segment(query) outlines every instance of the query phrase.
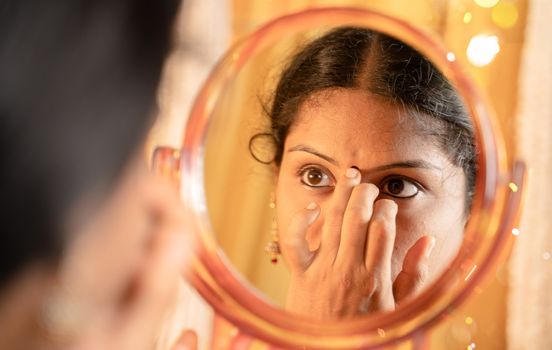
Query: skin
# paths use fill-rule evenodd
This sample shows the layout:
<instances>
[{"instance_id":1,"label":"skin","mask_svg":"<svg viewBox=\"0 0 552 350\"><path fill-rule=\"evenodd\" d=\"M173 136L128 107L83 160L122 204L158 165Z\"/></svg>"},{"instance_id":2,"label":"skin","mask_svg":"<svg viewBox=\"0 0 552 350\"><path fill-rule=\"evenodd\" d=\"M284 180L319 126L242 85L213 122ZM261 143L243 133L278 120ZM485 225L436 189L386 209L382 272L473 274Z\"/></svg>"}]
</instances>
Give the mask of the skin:
<instances>
[{"instance_id":1,"label":"skin","mask_svg":"<svg viewBox=\"0 0 552 350\"><path fill-rule=\"evenodd\" d=\"M0 349L97 349L120 350L153 349L164 315L173 305L180 273L186 265L193 242L187 232L187 227L180 201L172 185L149 172L140 156L136 158L127 168L108 196L99 202L93 199L93 193L80 199L72 212L68 214L67 228L75 238L65 246L65 256L57 269L39 264L30 267L11 283L9 289L2 291L0 301L0 338L4 340L0 345ZM56 327L39 327L43 319L43 308L51 295L75 302L70 310L72 315L82 311L85 318L75 324L76 330L59 334ZM197 339L193 332L185 330L174 345L173 349L197 349Z\"/></svg>"},{"instance_id":2,"label":"skin","mask_svg":"<svg viewBox=\"0 0 552 350\"><path fill-rule=\"evenodd\" d=\"M193 239L188 233L188 227L180 199L172 183L149 170L140 155L131 164L115 187L107 201L102 203L98 210L87 210L85 197L81 214L78 210L70 214L69 227L78 237L70 245L60 271L60 280L91 312L85 329L75 341L78 349L153 349L166 314L175 305L177 284L193 249ZM193 331L184 329L170 349L197 349L197 337Z\"/></svg>"},{"instance_id":3,"label":"skin","mask_svg":"<svg viewBox=\"0 0 552 350\"><path fill-rule=\"evenodd\" d=\"M290 311L319 319L337 319L348 318L371 312L392 310L401 302L417 294L445 269L461 245L466 217L465 212L466 178L461 168L452 164L434 140L418 131L413 120L403 108L368 92L350 89L329 89L314 94L303 103L286 138L282 161L277 171L276 193L279 240L283 256L291 271L291 278L286 307Z\"/></svg>"}]
</instances>

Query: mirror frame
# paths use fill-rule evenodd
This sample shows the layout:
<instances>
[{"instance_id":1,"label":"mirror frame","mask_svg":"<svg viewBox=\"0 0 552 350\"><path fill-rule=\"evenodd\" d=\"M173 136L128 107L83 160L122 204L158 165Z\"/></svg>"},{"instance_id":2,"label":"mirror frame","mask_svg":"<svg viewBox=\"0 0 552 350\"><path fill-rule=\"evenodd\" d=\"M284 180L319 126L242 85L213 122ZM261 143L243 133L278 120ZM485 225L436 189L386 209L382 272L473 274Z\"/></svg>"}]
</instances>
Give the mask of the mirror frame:
<instances>
[{"instance_id":1,"label":"mirror frame","mask_svg":"<svg viewBox=\"0 0 552 350\"><path fill-rule=\"evenodd\" d=\"M183 273L203 297L217 312L244 332L274 345L296 349L315 348L319 349L374 348L392 344L422 333L456 308L476 287L481 285L494 265L508 249L512 242L512 229L518 217L525 170L524 163L517 161L509 167L504 141L491 106L472 80L456 60L454 54L446 50L435 35L406 22L373 10L335 7L312 9L278 18L268 23L232 47L214 69L198 95L188 120L180 156L179 185L189 229L198 237L197 249L190 268ZM429 287L417 297L399 306L394 312L369 315L345 321L316 321L288 313L268 300L251 286L229 263L220 249L210 226L204 189L204 152L206 136L217 102L250 58L283 37L301 31L329 25L350 25L366 27L394 37L408 44L429 58L453 84L463 98L474 121L476 137L478 173L472 212L459 253L444 273Z\"/></svg>"}]
</instances>

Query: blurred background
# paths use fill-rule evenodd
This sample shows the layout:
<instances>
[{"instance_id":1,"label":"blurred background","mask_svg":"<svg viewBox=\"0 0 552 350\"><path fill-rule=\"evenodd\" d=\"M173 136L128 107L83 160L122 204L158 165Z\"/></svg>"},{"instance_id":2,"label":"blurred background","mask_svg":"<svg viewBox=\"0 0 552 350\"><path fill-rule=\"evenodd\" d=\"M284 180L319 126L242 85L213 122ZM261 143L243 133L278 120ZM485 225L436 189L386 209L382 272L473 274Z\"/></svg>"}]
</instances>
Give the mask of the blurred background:
<instances>
[{"instance_id":1,"label":"blurred background","mask_svg":"<svg viewBox=\"0 0 552 350\"><path fill-rule=\"evenodd\" d=\"M232 44L278 16L314 7L329 6L350 6L374 9L410 22L438 35L487 95L498 116L510 159L521 158L527 162L530 176L525 199L526 204L512 251L507 253L487 283L477 288L469 300L433 329L431 343L433 349L552 349L552 318L549 306L552 301L552 222L546 218L552 214L551 197L545 194L552 190L547 175L552 169L552 134L552 50L550 42L552 26L548 18L552 12L552 2L547 0L306 0L192 0L186 2L176 28L175 47L167 62L159 97L159 120L153 129L148 144L149 153L157 145L180 147L186 119L195 95L214 64ZM229 116L242 115L214 125L208 136L206 169L207 199L217 237L227 257L249 281L276 303L282 303L286 290L286 270L282 263L273 266L263 250L270 237L272 215L269 205L273 179L270 167L254 161L248 151L247 138L264 128L261 102L270 98L265 93L274 82L273 75L284 62L280 57L291 54L290 48L305 38L290 38L288 42L251 62L235 84L236 88L222 107ZM168 323L165 335L168 339L177 327L192 325L202 338L210 337L213 320L210 311L188 287L183 285L181 303ZM216 147L234 140L236 148ZM230 102L236 98L249 103L239 106ZM230 169L235 169L233 177L219 176Z\"/></svg>"}]
</instances>

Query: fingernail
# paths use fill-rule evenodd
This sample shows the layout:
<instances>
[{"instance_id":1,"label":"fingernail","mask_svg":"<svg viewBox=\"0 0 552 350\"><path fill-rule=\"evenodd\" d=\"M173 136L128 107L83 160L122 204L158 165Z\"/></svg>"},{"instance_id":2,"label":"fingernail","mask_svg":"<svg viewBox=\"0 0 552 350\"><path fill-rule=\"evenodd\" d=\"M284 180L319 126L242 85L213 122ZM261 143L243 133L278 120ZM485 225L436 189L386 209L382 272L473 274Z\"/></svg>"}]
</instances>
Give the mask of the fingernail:
<instances>
[{"instance_id":1,"label":"fingernail","mask_svg":"<svg viewBox=\"0 0 552 350\"><path fill-rule=\"evenodd\" d=\"M435 245L436 241L435 237L431 236L430 239L430 241L427 248L426 247L425 257L428 258L429 258L433 249Z\"/></svg>"},{"instance_id":2,"label":"fingernail","mask_svg":"<svg viewBox=\"0 0 552 350\"><path fill-rule=\"evenodd\" d=\"M353 179L356 178L359 173L359 171L355 168L349 168L348 170L347 168L346 174L345 174L347 178Z\"/></svg>"},{"instance_id":3,"label":"fingernail","mask_svg":"<svg viewBox=\"0 0 552 350\"><path fill-rule=\"evenodd\" d=\"M306 207L306 209L311 210L313 210L317 208L317 204L314 202L310 202Z\"/></svg>"}]
</instances>

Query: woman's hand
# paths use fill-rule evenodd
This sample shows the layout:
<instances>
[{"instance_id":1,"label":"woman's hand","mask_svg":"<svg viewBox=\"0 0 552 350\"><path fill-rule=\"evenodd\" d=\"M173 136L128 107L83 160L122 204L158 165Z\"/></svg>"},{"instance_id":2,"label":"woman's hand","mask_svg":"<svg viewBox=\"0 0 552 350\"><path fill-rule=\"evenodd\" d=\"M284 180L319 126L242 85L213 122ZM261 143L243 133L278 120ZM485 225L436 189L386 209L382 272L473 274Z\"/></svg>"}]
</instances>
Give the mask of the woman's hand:
<instances>
[{"instance_id":1,"label":"woman's hand","mask_svg":"<svg viewBox=\"0 0 552 350\"><path fill-rule=\"evenodd\" d=\"M330 202L325 214L319 248L314 251L310 251L306 237L307 229L320 217L320 207L315 203L310 203L306 208L295 214L286 230L280 233L280 242L284 256L291 269L291 279L286 306L288 310L308 316L323 319L347 318L375 311L389 311L408 296L417 294L427 281L428 258L435 242L433 237L423 236L409 249L402 264L402 270L393 282L391 265L396 232L397 205L393 200L383 199L376 200L380 191L374 184L360 183L360 171L351 167L336 185Z\"/></svg>"},{"instance_id":2,"label":"woman's hand","mask_svg":"<svg viewBox=\"0 0 552 350\"><path fill-rule=\"evenodd\" d=\"M62 265L60 275L63 288L59 297L62 303L72 300L69 314L82 317L72 317L71 332L67 334L63 327L64 319L52 319L47 330L55 335L61 330L62 343L54 347L84 350L90 349L123 350L150 350L154 348L166 312L172 307L175 300L179 277L187 264L193 245L192 237L188 233L181 203L173 188L163 180L154 177L144 167L133 170L101 210L83 224L75 239L68 247L67 256ZM174 347L194 349L196 345L195 335L185 332Z\"/></svg>"}]
</instances>

